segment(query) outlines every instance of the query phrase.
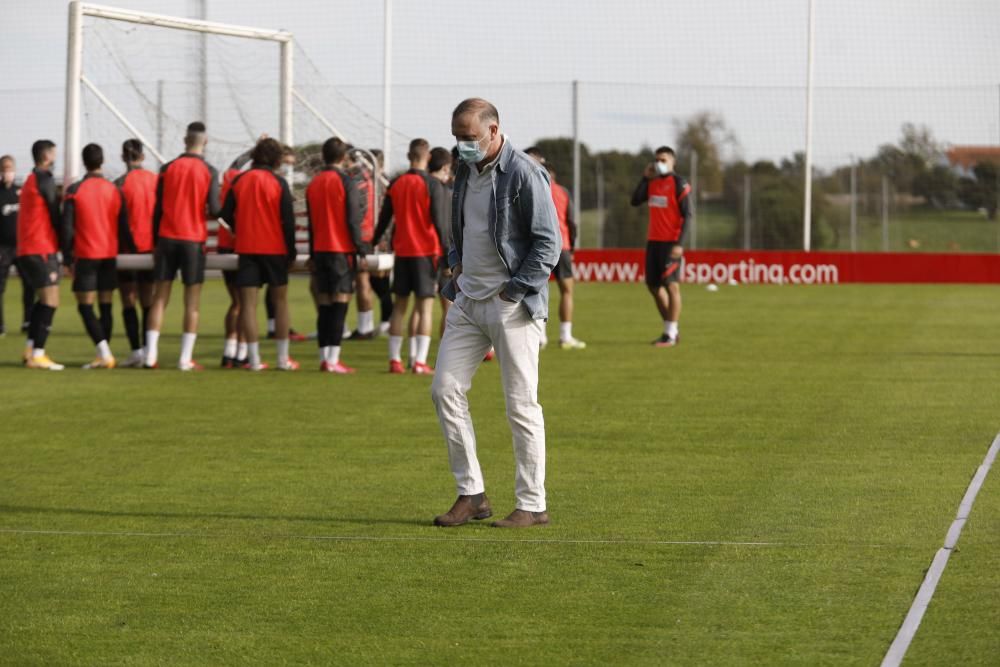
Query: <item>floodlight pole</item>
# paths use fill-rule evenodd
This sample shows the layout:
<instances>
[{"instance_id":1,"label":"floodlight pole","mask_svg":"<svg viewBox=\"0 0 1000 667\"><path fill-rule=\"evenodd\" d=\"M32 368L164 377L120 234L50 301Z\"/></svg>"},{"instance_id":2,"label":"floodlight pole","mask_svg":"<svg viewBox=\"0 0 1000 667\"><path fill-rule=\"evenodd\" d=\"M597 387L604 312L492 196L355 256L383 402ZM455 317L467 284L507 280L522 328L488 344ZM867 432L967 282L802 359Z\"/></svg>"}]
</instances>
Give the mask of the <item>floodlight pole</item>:
<instances>
[{"instance_id":1,"label":"floodlight pole","mask_svg":"<svg viewBox=\"0 0 1000 667\"><path fill-rule=\"evenodd\" d=\"M74 0L69 6L66 93L65 140L63 150L64 175L63 180L64 187L75 181L79 174L78 165L80 150L80 124L83 41L82 29L83 25L83 8L80 0Z\"/></svg>"},{"instance_id":2,"label":"floodlight pole","mask_svg":"<svg viewBox=\"0 0 1000 667\"><path fill-rule=\"evenodd\" d=\"M810 252L811 246L812 171L813 100L813 94L815 11L815 0L809 1L808 25L807 86L806 93L806 134L804 176L803 249Z\"/></svg>"},{"instance_id":3,"label":"floodlight pole","mask_svg":"<svg viewBox=\"0 0 1000 667\"><path fill-rule=\"evenodd\" d=\"M697 151L691 151L691 172L690 176L691 182L691 191L689 195L689 204L691 220L690 243L691 249L697 249L698 225L697 209L698 197L700 196L698 176L698 161L699 157Z\"/></svg>"},{"instance_id":4,"label":"floodlight pole","mask_svg":"<svg viewBox=\"0 0 1000 667\"><path fill-rule=\"evenodd\" d=\"M391 142L390 129L391 119L392 53L392 0L384 0L383 88L383 153L386 168L391 171Z\"/></svg>"},{"instance_id":5,"label":"floodlight pole","mask_svg":"<svg viewBox=\"0 0 1000 667\"><path fill-rule=\"evenodd\" d=\"M573 140L573 161L572 165L573 175L573 206L574 214L579 221L581 214L580 205L581 181L581 165L579 99L579 82L575 79L572 83L572 118Z\"/></svg>"}]
</instances>

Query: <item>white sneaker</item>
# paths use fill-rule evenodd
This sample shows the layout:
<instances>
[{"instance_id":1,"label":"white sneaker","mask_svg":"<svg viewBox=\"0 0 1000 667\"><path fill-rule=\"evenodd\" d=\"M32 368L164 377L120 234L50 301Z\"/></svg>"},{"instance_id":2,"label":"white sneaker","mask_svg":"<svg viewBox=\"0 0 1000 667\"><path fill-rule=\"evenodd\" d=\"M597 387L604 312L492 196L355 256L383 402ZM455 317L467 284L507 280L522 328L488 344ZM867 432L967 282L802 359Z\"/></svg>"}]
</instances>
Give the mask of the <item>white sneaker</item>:
<instances>
[{"instance_id":1,"label":"white sneaker","mask_svg":"<svg viewBox=\"0 0 1000 667\"><path fill-rule=\"evenodd\" d=\"M144 362L144 353L142 349L138 350L132 351L130 355L120 366L124 368L137 368L142 366Z\"/></svg>"},{"instance_id":2,"label":"white sneaker","mask_svg":"<svg viewBox=\"0 0 1000 667\"><path fill-rule=\"evenodd\" d=\"M204 370L203 366L197 362L192 360L187 362L178 362L178 369L185 372L192 371L199 371Z\"/></svg>"},{"instance_id":3,"label":"white sneaker","mask_svg":"<svg viewBox=\"0 0 1000 667\"><path fill-rule=\"evenodd\" d=\"M580 350L586 348L586 343L582 341L572 338L565 340L560 340L559 344L561 349L566 350Z\"/></svg>"},{"instance_id":4,"label":"white sneaker","mask_svg":"<svg viewBox=\"0 0 1000 667\"><path fill-rule=\"evenodd\" d=\"M383 322L379 324L377 330L378 334L377 335L381 337L388 335L389 331L389 322Z\"/></svg>"}]
</instances>

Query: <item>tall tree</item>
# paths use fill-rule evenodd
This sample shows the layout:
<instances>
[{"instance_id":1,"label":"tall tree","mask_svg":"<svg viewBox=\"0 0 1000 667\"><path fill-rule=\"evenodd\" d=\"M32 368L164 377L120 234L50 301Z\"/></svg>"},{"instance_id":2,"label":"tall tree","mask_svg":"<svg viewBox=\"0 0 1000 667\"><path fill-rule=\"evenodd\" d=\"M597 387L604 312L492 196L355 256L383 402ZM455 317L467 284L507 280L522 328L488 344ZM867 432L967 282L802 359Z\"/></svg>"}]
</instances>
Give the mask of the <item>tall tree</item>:
<instances>
[{"instance_id":1,"label":"tall tree","mask_svg":"<svg viewBox=\"0 0 1000 667\"><path fill-rule=\"evenodd\" d=\"M678 155L677 172L691 179L692 154L697 153L698 159L698 180L701 191L717 193L722 191L726 156L739 148L734 134L730 131L721 115L710 111L701 111L684 120L676 119L674 123L676 132L676 144L674 148Z\"/></svg>"}]
</instances>

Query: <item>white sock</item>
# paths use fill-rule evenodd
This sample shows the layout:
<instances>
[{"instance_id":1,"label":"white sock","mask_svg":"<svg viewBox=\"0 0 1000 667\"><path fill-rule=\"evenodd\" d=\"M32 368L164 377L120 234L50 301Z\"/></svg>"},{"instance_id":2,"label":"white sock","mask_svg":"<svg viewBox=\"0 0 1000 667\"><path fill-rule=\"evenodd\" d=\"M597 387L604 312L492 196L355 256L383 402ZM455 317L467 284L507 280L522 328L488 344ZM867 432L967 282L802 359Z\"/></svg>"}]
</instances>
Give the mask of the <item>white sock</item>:
<instances>
[{"instance_id":1,"label":"white sock","mask_svg":"<svg viewBox=\"0 0 1000 667\"><path fill-rule=\"evenodd\" d=\"M152 330L146 330L146 342L147 340L144 364L149 366L153 366L157 364L158 358L158 341L160 334L158 331Z\"/></svg>"},{"instance_id":2,"label":"white sock","mask_svg":"<svg viewBox=\"0 0 1000 667\"><path fill-rule=\"evenodd\" d=\"M197 333L182 333L181 342L180 363L187 364L192 362L193 352L197 336Z\"/></svg>"},{"instance_id":3,"label":"white sock","mask_svg":"<svg viewBox=\"0 0 1000 667\"><path fill-rule=\"evenodd\" d=\"M390 360L401 361L402 337L390 335L389 338L389 356Z\"/></svg>"},{"instance_id":4,"label":"white sock","mask_svg":"<svg viewBox=\"0 0 1000 667\"><path fill-rule=\"evenodd\" d=\"M247 358L248 350L248 344L245 342L238 342L237 349L236 358L241 360Z\"/></svg>"},{"instance_id":5,"label":"white sock","mask_svg":"<svg viewBox=\"0 0 1000 667\"><path fill-rule=\"evenodd\" d=\"M344 327L342 335L343 338L350 338L353 332L352 332L345 319Z\"/></svg>"},{"instance_id":6,"label":"white sock","mask_svg":"<svg viewBox=\"0 0 1000 667\"><path fill-rule=\"evenodd\" d=\"M30 338L26 340L26 348L31 349L35 348L34 347L34 340Z\"/></svg>"},{"instance_id":7,"label":"white sock","mask_svg":"<svg viewBox=\"0 0 1000 667\"><path fill-rule=\"evenodd\" d=\"M106 340L103 340L98 343L96 347L98 355L103 359L107 359L113 356L111 352L110 348Z\"/></svg>"},{"instance_id":8,"label":"white sock","mask_svg":"<svg viewBox=\"0 0 1000 667\"><path fill-rule=\"evenodd\" d=\"M358 331L363 334L367 334L374 330L374 317L372 309L367 311L358 311Z\"/></svg>"},{"instance_id":9,"label":"white sock","mask_svg":"<svg viewBox=\"0 0 1000 667\"><path fill-rule=\"evenodd\" d=\"M319 358L322 363L328 361L329 355L329 346L323 346L318 348L319 354Z\"/></svg>"},{"instance_id":10,"label":"white sock","mask_svg":"<svg viewBox=\"0 0 1000 667\"><path fill-rule=\"evenodd\" d=\"M572 340L572 322L560 322L560 341L568 341Z\"/></svg>"},{"instance_id":11,"label":"white sock","mask_svg":"<svg viewBox=\"0 0 1000 667\"><path fill-rule=\"evenodd\" d=\"M416 338L417 345L416 358L416 362L423 364L427 364L431 341L431 336L418 335Z\"/></svg>"},{"instance_id":12,"label":"white sock","mask_svg":"<svg viewBox=\"0 0 1000 667\"><path fill-rule=\"evenodd\" d=\"M341 348L341 346L329 346L329 352L328 363L332 365L339 363Z\"/></svg>"},{"instance_id":13,"label":"white sock","mask_svg":"<svg viewBox=\"0 0 1000 667\"><path fill-rule=\"evenodd\" d=\"M666 321L665 319L664 324L665 325L664 330L666 335L672 338L676 338L679 331L678 322L674 321Z\"/></svg>"},{"instance_id":14,"label":"white sock","mask_svg":"<svg viewBox=\"0 0 1000 667\"><path fill-rule=\"evenodd\" d=\"M278 364L279 366L283 366L288 363L289 355L289 339L276 339L276 344Z\"/></svg>"},{"instance_id":15,"label":"white sock","mask_svg":"<svg viewBox=\"0 0 1000 667\"><path fill-rule=\"evenodd\" d=\"M267 321L267 330L268 334L274 334L276 329L276 320L273 318L269 318Z\"/></svg>"},{"instance_id":16,"label":"white sock","mask_svg":"<svg viewBox=\"0 0 1000 667\"><path fill-rule=\"evenodd\" d=\"M409 356L408 358L411 364L415 361L419 360L419 336L412 336L408 338L409 346Z\"/></svg>"},{"instance_id":17,"label":"white sock","mask_svg":"<svg viewBox=\"0 0 1000 667\"><path fill-rule=\"evenodd\" d=\"M32 351L33 358L40 358L44 356L45 356L45 349L43 348L33 348L33 353Z\"/></svg>"},{"instance_id":18,"label":"white sock","mask_svg":"<svg viewBox=\"0 0 1000 667\"><path fill-rule=\"evenodd\" d=\"M249 364L253 367L259 366L261 364L259 347L259 342L247 343L248 350L247 351Z\"/></svg>"},{"instance_id":19,"label":"white sock","mask_svg":"<svg viewBox=\"0 0 1000 667\"><path fill-rule=\"evenodd\" d=\"M237 352L238 342L238 338L227 338L225 341L224 356L228 358L235 358Z\"/></svg>"}]
</instances>

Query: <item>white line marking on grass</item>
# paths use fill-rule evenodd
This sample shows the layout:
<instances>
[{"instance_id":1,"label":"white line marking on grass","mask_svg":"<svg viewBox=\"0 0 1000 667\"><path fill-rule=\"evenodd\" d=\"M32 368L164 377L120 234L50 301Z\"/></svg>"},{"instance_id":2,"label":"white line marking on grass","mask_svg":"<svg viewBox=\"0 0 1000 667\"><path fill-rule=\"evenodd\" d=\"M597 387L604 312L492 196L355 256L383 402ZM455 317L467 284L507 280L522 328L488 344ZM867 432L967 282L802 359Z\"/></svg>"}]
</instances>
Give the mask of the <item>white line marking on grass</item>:
<instances>
[{"instance_id":1,"label":"white line marking on grass","mask_svg":"<svg viewBox=\"0 0 1000 667\"><path fill-rule=\"evenodd\" d=\"M974 501L986 477L1000 450L1000 434L998 434L972 479L960 504L955 518L946 534L943 546L936 553L910 608L908 613L881 663L882 667L899 667L915 635L940 580L949 558L957 543L963 528L971 512Z\"/></svg>"},{"instance_id":2,"label":"white line marking on grass","mask_svg":"<svg viewBox=\"0 0 1000 667\"><path fill-rule=\"evenodd\" d=\"M620 540L584 539L515 539L460 537L384 536L348 536L326 535L205 533L183 532L89 531L0 528L0 534L101 537L134 537L211 539L239 537L243 538L357 542L452 542L513 543L576 545L688 546L733 546L803 548L814 547L844 547L881 548L885 545L875 544L832 544L755 541L736 541Z\"/></svg>"}]
</instances>

